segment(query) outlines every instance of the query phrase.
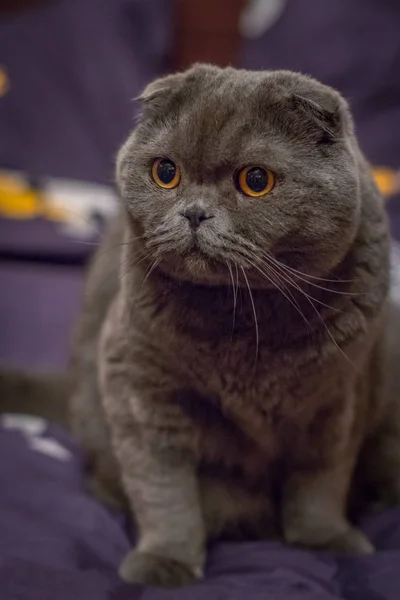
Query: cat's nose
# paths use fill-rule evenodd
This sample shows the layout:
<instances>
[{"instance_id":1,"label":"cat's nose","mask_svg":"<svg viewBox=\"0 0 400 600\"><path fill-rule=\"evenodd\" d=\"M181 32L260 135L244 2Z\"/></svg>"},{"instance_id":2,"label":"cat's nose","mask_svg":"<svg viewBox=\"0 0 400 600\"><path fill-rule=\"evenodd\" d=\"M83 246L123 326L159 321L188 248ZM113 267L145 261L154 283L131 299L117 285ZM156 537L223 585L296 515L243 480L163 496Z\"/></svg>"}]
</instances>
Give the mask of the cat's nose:
<instances>
[{"instance_id":1,"label":"cat's nose","mask_svg":"<svg viewBox=\"0 0 400 600\"><path fill-rule=\"evenodd\" d=\"M191 228L195 230L200 226L202 222L209 219L213 217L213 215L208 214L204 208L198 205L193 205L186 208L181 214L189 221Z\"/></svg>"}]
</instances>

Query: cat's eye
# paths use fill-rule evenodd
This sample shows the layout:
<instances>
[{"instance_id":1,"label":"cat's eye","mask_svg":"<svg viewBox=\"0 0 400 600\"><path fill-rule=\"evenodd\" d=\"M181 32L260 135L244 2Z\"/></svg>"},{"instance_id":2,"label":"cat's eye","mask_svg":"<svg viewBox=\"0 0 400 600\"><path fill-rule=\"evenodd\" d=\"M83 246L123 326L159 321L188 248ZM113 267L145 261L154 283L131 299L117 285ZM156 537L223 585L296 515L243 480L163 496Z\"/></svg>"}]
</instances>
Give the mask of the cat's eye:
<instances>
[{"instance_id":1,"label":"cat's eye","mask_svg":"<svg viewBox=\"0 0 400 600\"><path fill-rule=\"evenodd\" d=\"M258 166L250 166L242 169L239 173L237 179L237 184L240 191L247 196L254 197L258 197L263 196L271 192L275 185L275 176L273 172L262 167Z\"/></svg>"},{"instance_id":2,"label":"cat's eye","mask_svg":"<svg viewBox=\"0 0 400 600\"><path fill-rule=\"evenodd\" d=\"M181 176L179 167L175 165L174 162L167 158L157 158L153 163L151 171L152 177L156 184L161 187L167 189L173 189L179 185Z\"/></svg>"}]
</instances>

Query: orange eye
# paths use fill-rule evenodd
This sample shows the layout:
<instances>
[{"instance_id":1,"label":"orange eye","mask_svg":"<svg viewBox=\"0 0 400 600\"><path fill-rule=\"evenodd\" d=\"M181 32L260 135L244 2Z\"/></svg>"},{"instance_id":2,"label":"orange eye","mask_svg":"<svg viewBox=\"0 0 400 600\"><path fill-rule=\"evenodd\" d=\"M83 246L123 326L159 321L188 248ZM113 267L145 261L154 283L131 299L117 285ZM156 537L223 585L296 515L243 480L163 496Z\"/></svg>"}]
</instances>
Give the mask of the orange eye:
<instances>
[{"instance_id":1,"label":"orange eye","mask_svg":"<svg viewBox=\"0 0 400 600\"><path fill-rule=\"evenodd\" d=\"M181 175L180 174L180 169L170 159L164 158L157 158L153 163L151 171L152 177L156 184L161 187L167 189L172 189L178 186L180 182Z\"/></svg>"},{"instance_id":2,"label":"orange eye","mask_svg":"<svg viewBox=\"0 0 400 600\"><path fill-rule=\"evenodd\" d=\"M263 196L271 192L275 185L275 176L273 172L258 166L250 166L242 169L239 173L237 180L237 184L240 191L247 196L254 197L258 197Z\"/></svg>"}]
</instances>

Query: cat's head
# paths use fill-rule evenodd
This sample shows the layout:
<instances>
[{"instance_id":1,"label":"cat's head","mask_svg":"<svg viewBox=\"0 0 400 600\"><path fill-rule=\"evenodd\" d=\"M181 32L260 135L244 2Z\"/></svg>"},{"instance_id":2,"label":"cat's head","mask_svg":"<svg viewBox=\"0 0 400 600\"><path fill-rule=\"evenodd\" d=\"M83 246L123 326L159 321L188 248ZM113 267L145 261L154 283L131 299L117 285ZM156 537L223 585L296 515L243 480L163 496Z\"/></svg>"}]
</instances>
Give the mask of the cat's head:
<instances>
[{"instance_id":1,"label":"cat's head","mask_svg":"<svg viewBox=\"0 0 400 600\"><path fill-rule=\"evenodd\" d=\"M253 286L264 286L268 281L274 259L315 276L328 271L343 258L357 231L360 209L359 181L356 144L347 104L338 92L308 77L286 71L256 72L197 65L189 71L166 77L150 84L142 94L143 111L138 125L121 150L118 159L117 178L121 194L128 209L135 234L140 239L144 255L161 269L176 277L202 283L229 283L233 272L245 273Z\"/></svg>"}]
</instances>

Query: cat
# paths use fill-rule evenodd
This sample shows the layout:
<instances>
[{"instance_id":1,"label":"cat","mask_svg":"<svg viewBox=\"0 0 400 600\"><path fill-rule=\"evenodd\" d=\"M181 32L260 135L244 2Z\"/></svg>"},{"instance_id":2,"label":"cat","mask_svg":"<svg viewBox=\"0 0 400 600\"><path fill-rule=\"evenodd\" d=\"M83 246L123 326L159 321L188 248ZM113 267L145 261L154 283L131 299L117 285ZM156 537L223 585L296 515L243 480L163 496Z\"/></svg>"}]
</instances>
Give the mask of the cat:
<instances>
[{"instance_id":1,"label":"cat","mask_svg":"<svg viewBox=\"0 0 400 600\"><path fill-rule=\"evenodd\" d=\"M379 368L389 277L389 235L383 203L357 141L349 106L338 92L307 76L286 71L253 72L198 64L187 71L156 80L143 91L141 119L118 154L117 179L121 200L121 210L90 269L83 313L78 327L72 365L75 387L70 408L75 432L91 457L93 489L109 504L131 507L138 529L138 543L121 564L120 574L127 581L178 587L202 577L208 540L218 538L283 537L287 543L348 553L371 554L373 544L348 520L348 500L357 463L368 485L379 485L395 503L398 499L398 434L391 407L384 399ZM388 466L378 469L367 467L372 462Z\"/></svg>"}]
</instances>

